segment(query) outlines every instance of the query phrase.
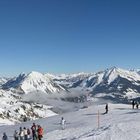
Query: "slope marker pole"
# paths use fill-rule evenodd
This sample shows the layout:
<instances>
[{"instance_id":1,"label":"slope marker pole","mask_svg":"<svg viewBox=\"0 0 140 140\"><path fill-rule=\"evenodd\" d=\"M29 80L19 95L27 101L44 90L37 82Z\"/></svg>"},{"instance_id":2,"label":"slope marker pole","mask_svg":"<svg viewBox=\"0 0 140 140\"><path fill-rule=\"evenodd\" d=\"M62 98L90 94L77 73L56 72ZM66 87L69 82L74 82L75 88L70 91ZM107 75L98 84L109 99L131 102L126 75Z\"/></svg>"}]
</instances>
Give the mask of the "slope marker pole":
<instances>
[{"instance_id":1,"label":"slope marker pole","mask_svg":"<svg viewBox=\"0 0 140 140\"><path fill-rule=\"evenodd\" d=\"M99 109L98 111L97 119L98 121L97 120L98 126L98 130L100 126L100 118Z\"/></svg>"}]
</instances>

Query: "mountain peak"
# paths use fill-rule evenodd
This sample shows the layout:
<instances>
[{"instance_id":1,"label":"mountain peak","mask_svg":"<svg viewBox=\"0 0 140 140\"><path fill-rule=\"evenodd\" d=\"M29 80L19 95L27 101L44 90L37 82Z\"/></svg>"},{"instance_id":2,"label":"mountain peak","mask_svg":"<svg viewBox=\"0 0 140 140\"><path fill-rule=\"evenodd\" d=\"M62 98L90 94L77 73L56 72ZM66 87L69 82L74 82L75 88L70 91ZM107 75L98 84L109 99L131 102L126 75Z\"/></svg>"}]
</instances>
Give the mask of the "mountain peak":
<instances>
[{"instance_id":1,"label":"mountain peak","mask_svg":"<svg viewBox=\"0 0 140 140\"><path fill-rule=\"evenodd\" d=\"M27 78L35 79L40 78L44 78L43 74L39 72L35 71L30 72L27 76Z\"/></svg>"},{"instance_id":2,"label":"mountain peak","mask_svg":"<svg viewBox=\"0 0 140 140\"><path fill-rule=\"evenodd\" d=\"M120 74L124 73L128 73L133 72L125 69L119 68L115 66L114 66L104 71L111 73L116 73Z\"/></svg>"},{"instance_id":3,"label":"mountain peak","mask_svg":"<svg viewBox=\"0 0 140 140\"><path fill-rule=\"evenodd\" d=\"M119 68L115 66L109 68L105 71L116 71L120 69L121 68Z\"/></svg>"},{"instance_id":4,"label":"mountain peak","mask_svg":"<svg viewBox=\"0 0 140 140\"><path fill-rule=\"evenodd\" d=\"M36 71L32 71L27 75L42 75L42 73Z\"/></svg>"}]
</instances>

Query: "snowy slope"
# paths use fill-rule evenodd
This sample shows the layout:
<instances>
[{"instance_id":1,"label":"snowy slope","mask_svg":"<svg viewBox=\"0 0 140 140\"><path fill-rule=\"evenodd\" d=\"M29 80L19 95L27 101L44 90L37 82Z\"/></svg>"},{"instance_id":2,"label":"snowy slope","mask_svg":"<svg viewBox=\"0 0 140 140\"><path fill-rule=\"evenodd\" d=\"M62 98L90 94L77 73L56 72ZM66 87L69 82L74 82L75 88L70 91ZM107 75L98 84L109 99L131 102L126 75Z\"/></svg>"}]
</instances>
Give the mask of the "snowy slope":
<instances>
[{"instance_id":1,"label":"snowy slope","mask_svg":"<svg viewBox=\"0 0 140 140\"><path fill-rule=\"evenodd\" d=\"M1 89L0 92L0 123L6 123L7 121L11 123L18 122L23 122L26 116L27 120L30 120L52 116L57 114L49 110L53 107L45 105L31 102L24 102L19 95L10 91L5 91Z\"/></svg>"},{"instance_id":2,"label":"snowy slope","mask_svg":"<svg viewBox=\"0 0 140 140\"><path fill-rule=\"evenodd\" d=\"M103 115L104 111L104 105L95 105L85 109L75 112L68 113L63 115L67 122L65 130L61 130L61 127L59 123L62 116L62 115L38 120L34 122L36 122L36 124L40 124L44 129L44 135L43 140L139 140L140 138L139 132L140 126L139 116L140 114L140 110L132 110L130 105L120 104L109 104L109 113L105 115ZM3 132L7 132L8 136L9 136L10 140L14 140L12 138L14 130L19 130L20 125L21 126L27 126L25 127L30 128L33 122L26 122L26 123L10 126L2 126L1 125L0 130L1 137ZM97 115L98 109L100 112L100 124L98 129L97 120L98 116Z\"/></svg>"}]
</instances>

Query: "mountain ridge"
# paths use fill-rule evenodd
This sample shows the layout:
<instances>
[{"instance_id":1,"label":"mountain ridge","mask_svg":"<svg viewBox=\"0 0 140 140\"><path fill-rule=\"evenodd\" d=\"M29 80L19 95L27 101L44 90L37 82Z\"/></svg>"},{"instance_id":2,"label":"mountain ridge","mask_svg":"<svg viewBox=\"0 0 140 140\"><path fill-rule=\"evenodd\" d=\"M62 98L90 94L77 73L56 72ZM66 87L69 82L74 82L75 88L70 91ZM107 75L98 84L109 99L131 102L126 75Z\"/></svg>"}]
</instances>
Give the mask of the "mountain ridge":
<instances>
[{"instance_id":1,"label":"mountain ridge","mask_svg":"<svg viewBox=\"0 0 140 140\"><path fill-rule=\"evenodd\" d=\"M23 72L16 77L12 78L0 78L1 83L0 90L0 117L6 119L10 118L15 121L15 120L22 121L24 116L30 119L45 117L56 114L52 111L59 112L67 112L67 104L73 107L78 103L87 101L87 96L95 103L99 101L99 100L105 102L130 103L131 99L140 100L140 75L138 71L133 71L121 69L116 67L112 67L103 71L103 70L96 73L85 73L71 74L55 75L44 73L44 74L34 71L27 74ZM62 106L61 102L65 102L65 106ZM44 111L50 113L48 114L44 113ZM76 107L79 108L79 103ZM70 109L68 106L69 110L74 110Z\"/></svg>"}]
</instances>

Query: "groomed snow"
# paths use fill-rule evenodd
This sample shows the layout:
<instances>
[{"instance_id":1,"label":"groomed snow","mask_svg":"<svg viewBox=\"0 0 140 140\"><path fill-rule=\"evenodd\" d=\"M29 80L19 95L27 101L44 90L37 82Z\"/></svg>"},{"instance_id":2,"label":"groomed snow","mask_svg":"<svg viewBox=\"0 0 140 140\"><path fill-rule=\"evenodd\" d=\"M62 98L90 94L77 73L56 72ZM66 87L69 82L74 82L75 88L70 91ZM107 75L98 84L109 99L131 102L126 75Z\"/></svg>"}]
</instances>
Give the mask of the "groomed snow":
<instances>
[{"instance_id":1,"label":"groomed snow","mask_svg":"<svg viewBox=\"0 0 140 140\"><path fill-rule=\"evenodd\" d=\"M82 109L79 111L63 114L63 116L67 122L65 130L61 130L60 121L60 117L61 119L62 115L59 115L35 121L37 123L35 124L40 124L43 126L44 130L44 136L43 140L140 140L140 110L135 110L137 109L131 110L131 105L119 104L109 104L109 113L104 115L102 114L105 110L104 109L105 105L94 105L88 108ZM16 129L18 130L20 126L32 127L31 126L33 122L25 122L27 123L20 124L13 126L14 125L8 126L2 126L1 125L0 130L1 137L3 132L7 132L8 136L9 136L10 140L13 140L12 136L15 129ZM98 129L97 121L98 115L97 116L98 109L100 112L100 125Z\"/></svg>"}]
</instances>

